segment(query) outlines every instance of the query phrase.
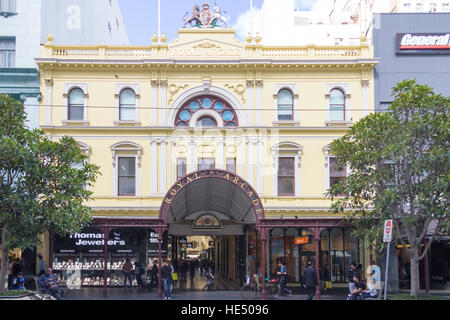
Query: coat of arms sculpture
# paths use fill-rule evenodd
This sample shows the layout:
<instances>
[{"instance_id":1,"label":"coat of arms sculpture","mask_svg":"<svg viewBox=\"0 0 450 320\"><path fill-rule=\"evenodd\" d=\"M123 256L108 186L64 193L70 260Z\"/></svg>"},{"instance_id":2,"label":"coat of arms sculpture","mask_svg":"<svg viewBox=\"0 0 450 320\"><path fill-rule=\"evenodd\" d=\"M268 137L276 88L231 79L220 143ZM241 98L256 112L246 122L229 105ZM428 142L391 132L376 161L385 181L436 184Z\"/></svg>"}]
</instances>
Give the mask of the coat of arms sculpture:
<instances>
[{"instance_id":1,"label":"coat of arms sculpture","mask_svg":"<svg viewBox=\"0 0 450 320\"><path fill-rule=\"evenodd\" d=\"M230 19L226 12L221 10L215 2L214 11L212 12L208 3L204 3L201 12L198 5L194 6L190 17L188 17L188 11L183 18L184 28L188 27L211 28L219 27L224 28L229 28L230 24L229 23Z\"/></svg>"}]
</instances>

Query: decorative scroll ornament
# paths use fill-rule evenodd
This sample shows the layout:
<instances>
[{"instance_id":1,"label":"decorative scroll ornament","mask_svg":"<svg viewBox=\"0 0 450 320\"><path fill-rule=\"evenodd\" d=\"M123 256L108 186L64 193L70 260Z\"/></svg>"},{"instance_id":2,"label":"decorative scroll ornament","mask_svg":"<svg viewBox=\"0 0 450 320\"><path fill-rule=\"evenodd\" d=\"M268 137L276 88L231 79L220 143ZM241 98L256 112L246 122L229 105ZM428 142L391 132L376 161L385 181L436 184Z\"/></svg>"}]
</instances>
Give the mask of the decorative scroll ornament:
<instances>
[{"instance_id":1,"label":"decorative scroll ornament","mask_svg":"<svg viewBox=\"0 0 450 320\"><path fill-rule=\"evenodd\" d=\"M183 18L184 27L201 27L212 28L217 27L230 28L230 19L227 15L225 11L222 11L215 3L214 12L211 11L208 3L204 3L201 12L198 5L194 6L190 17L188 17L188 11Z\"/></svg>"}]
</instances>

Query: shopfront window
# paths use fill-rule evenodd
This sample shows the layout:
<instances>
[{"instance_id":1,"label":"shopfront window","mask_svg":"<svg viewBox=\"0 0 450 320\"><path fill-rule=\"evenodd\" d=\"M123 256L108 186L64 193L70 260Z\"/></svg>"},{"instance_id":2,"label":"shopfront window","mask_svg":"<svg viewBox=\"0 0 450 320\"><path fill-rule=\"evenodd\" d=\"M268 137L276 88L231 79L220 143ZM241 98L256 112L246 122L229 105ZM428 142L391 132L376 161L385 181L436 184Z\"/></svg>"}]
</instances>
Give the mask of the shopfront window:
<instances>
[{"instance_id":1,"label":"shopfront window","mask_svg":"<svg viewBox=\"0 0 450 320\"><path fill-rule=\"evenodd\" d=\"M333 228L330 233L331 243L331 253L330 257L331 271L331 280L334 282L346 282L345 271L344 259L343 240L343 233L342 229L338 228Z\"/></svg>"},{"instance_id":2,"label":"shopfront window","mask_svg":"<svg viewBox=\"0 0 450 320\"><path fill-rule=\"evenodd\" d=\"M271 230L271 259L270 274L272 275L276 274L278 266L278 262L283 260L285 256L285 248L284 233L283 229L279 228L278 228Z\"/></svg>"},{"instance_id":3,"label":"shopfront window","mask_svg":"<svg viewBox=\"0 0 450 320\"><path fill-rule=\"evenodd\" d=\"M300 282L300 272L299 249L299 245L295 245L295 238L298 237L298 228L289 228L286 230L285 245L285 251L286 261L288 272L290 276L291 281Z\"/></svg>"},{"instance_id":4,"label":"shopfront window","mask_svg":"<svg viewBox=\"0 0 450 320\"><path fill-rule=\"evenodd\" d=\"M104 261L105 257L104 248L104 233L96 228L90 227L66 237L55 236L53 259L53 269L56 276L65 281L70 288L91 287L104 286ZM149 274L154 261L158 256L158 236L152 229L142 228L122 228L112 230L109 235L108 243L107 268L107 286L120 287L124 285L122 266L129 258L134 268L139 265L148 272L142 275L142 280L145 285L150 281ZM163 258L167 256L167 236L165 236L161 245L161 253ZM134 276L132 286L137 286L137 280Z\"/></svg>"}]
</instances>

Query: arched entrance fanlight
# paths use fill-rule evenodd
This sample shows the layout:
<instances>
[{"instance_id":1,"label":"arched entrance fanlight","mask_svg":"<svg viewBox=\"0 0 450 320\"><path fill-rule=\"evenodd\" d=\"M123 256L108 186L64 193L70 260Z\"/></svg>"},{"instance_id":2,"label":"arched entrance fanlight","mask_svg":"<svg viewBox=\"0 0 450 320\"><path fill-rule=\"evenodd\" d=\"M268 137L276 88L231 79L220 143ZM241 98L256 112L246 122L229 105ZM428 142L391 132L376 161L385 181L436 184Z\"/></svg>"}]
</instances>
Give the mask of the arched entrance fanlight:
<instances>
[{"instance_id":1,"label":"arched entrance fanlight","mask_svg":"<svg viewBox=\"0 0 450 320\"><path fill-rule=\"evenodd\" d=\"M175 126L180 127L187 127L191 126L191 121L194 117L194 114L203 110L209 110L218 114L219 118L223 121L223 127L238 127L238 118L233 108L222 99L212 96L200 96L190 100L186 103L183 106L178 112L175 121ZM203 116L196 120L195 126L212 127L219 126L212 117L207 116Z\"/></svg>"}]
</instances>

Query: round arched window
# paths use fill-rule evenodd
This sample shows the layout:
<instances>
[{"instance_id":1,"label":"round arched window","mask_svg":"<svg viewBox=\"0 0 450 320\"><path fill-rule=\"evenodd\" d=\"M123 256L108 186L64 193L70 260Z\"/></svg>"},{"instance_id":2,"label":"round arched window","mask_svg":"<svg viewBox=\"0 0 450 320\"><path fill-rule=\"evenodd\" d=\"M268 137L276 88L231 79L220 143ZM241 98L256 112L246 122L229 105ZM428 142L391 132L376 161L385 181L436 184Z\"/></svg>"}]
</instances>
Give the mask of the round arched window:
<instances>
[{"instance_id":1,"label":"round arched window","mask_svg":"<svg viewBox=\"0 0 450 320\"><path fill-rule=\"evenodd\" d=\"M222 119L224 127L238 127L238 118L233 108L224 101L216 97L210 96L201 96L190 100L178 111L175 122L175 126L182 127L189 127L192 119L195 113L201 110L209 110L218 114L221 119ZM211 116L205 115L196 120L195 126L210 127L216 127L219 125L216 120Z\"/></svg>"}]
</instances>

